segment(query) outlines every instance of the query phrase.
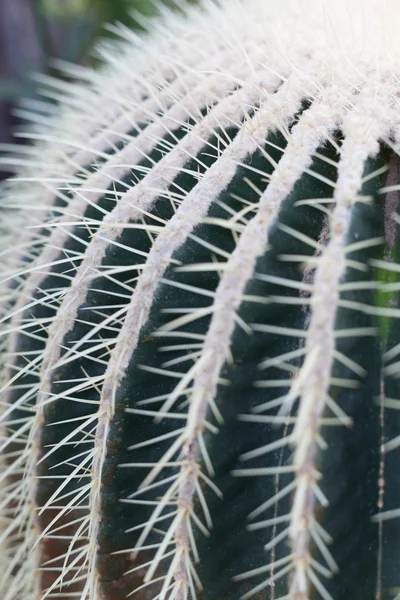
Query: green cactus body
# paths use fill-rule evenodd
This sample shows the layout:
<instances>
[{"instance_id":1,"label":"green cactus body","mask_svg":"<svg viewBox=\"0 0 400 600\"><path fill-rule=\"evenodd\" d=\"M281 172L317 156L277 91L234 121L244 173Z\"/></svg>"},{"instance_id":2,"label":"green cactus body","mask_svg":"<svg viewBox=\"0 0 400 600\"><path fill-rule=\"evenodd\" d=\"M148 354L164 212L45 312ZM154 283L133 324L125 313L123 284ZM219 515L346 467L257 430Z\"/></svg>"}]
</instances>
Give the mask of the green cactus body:
<instances>
[{"instance_id":1,"label":"green cactus body","mask_svg":"<svg viewBox=\"0 0 400 600\"><path fill-rule=\"evenodd\" d=\"M196 8L181 1L171 13L164 8L141 38L121 27L121 41L98 47L105 63L98 72L63 65L64 72L81 80L72 84L42 77L43 97L62 101L57 108L45 102L21 112L33 122L24 135L35 144L11 147L2 162L17 173L1 190L1 382L0 591L5 600L79 599L84 600L340 600L388 600L396 597L400 565L399 385L400 323L398 214L400 105L399 100L400 56L397 39L400 11L394 0L337 0L332 7L318 1L287 0L283 7L269 0L205 1Z\"/></svg>"}]
</instances>

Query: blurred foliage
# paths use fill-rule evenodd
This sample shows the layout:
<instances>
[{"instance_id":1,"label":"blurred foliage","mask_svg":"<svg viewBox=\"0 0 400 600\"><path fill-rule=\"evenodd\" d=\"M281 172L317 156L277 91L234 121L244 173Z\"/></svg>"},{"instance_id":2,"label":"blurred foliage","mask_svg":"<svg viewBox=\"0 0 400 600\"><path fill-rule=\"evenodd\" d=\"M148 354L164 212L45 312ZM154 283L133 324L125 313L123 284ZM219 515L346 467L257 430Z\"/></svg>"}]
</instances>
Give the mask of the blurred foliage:
<instances>
[{"instance_id":1,"label":"blurred foliage","mask_svg":"<svg viewBox=\"0 0 400 600\"><path fill-rule=\"evenodd\" d=\"M32 71L45 71L49 74L59 75L52 67L52 59L57 58L68 62L95 65L96 61L93 50L98 39L113 36L105 27L106 24L119 22L136 29L141 29L140 20L140 14L150 17L157 13L156 3L173 5L173 0L30 0L31 11L35 26L36 45L43 58L43 63L39 70L37 64L32 64L31 69L13 68L14 72L2 76L2 71L0 63L0 103L13 101L20 96L35 96L35 85L30 76ZM13 2L17 3L21 0L0 0L0 10L2 2ZM187 0L193 3L197 0ZM27 43L22 39L21 44ZM30 44L32 48L32 38Z\"/></svg>"},{"instance_id":2,"label":"blurred foliage","mask_svg":"<svg viewBox=\"0 0 400 600\"><path fill-rule=\"evenodd\" d=\"M22 89L18 82L4 78L0 78L0 102L9 101L16 97L21 93Z\"/></svg>"},{"instance_id":3,"label":"blurred foliage","mask_svg":"<svg viewBox=\"0 0 400 600\"><path fill-rule=\"evenodd\" d=\"M151 17L156 11L155 5L149 0L40 0L38 17L41 22L39 29L42 33L42 43L47 54L73 62L87 62L89 58L88 54L99 36L109 36L103 24L119 22L129 25L134 28L140 28L139 24L132 15L134 11ZM56 38L52 33L55 29L58 34ZM65 39L60 44L60 37ZM166 4L169 0L161 0ZM68 33L68 35L59 35Z\"/></svg>"},{"instance_id":4,"label":"blurred foliage","mask_svg":"<svg viewBox=\"0 0 400 600\"><path fill-rule=\"evenodd\" d=\"M13 108L18 102L19 97L37 98L37 88L31 76L32 72L42 71L52 75L61 76L53 67L52 59L61 59L65 61L95 66L97 61L94 50L97 40L114 35L105 28L105 24L120 22L133 28L140 29L140 15L152 16L157 12L156 3L173 5L173 0L0 0L0 143L11 139L11 130L19 123L13 116Z\"/></svg>"},{"instance_id":5,"label":"blurred foliage","mask_svg":"<svg viewBox=\"0 0 400 600\"><path fill-rule=\"evenodd\" d=\"M87 0L69 0L69 2L58 0L41 0L41 8L44 12L46 14L50 16L68 18L76 16L83 12L85 10L89 9L92 2Z\"/></svg>"},{"instance_id":6,"label":"blurred foliage","mask_svg":"<svg viewBox=\"0 0 400 600\"><path fill-rule=\"evenodd\" d=\"M155 12L154 6L150 0L41 0L41 8L45 14L66 19L76 17L88 11L96 11L100 19L107 22L118 20L124 21L130 10L133 8L144 14L151 14Z\"/></svg>"},{"instance_id":7,"label":"blurred foliage","mask_svg":"<svg viewBox=\"0 0 400 600\"><path fill-rule=\"evenodd\" d=\"M69 62L90 65L96 64L96 60L92 51L98 39L113 36L105 27L107 24L119 22L136 29L141 29L140 20L140 15L150 17L157 13L156 4L173 5L173 0L31 0L31 9L35 24L37 40L37 45L44 57L42 70L52 73L51 59L58 58ZM22 95L34 95L34 84L29 80L30 72L15 73L15 77L2 77L0 63L0 102L8 101ZM17 2L20 0L0 0L4 2ZM194 3L198 0L187 0ZM37 71L34 65L32 70Z\"/></svg>"}]
</instances>

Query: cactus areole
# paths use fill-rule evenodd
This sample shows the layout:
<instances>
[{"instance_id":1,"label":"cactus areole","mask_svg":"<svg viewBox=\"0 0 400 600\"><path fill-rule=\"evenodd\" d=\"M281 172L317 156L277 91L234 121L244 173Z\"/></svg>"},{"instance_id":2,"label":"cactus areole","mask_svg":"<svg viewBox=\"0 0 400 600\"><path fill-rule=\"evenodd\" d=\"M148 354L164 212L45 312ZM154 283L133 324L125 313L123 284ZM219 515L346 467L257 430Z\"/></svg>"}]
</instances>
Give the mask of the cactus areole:
<instances>
[{"instance_id":1,"label":"cactus areole","mask_svg":"<svg viewBox=\"0 0 400 600\"><path fill-rule=\"evenodd\" d=\"M21 106L26 144L10 145L0 162L16 174L1 187L0 294L1 383L0 420L0 597L5 600L325 600L391 600L400 596L400 240L399 236L400 146L400 7L397 0L205 0L196 6L177 0L173 9L164 8L140 35L118 25L119 40L98 46L104 64L97 70L63 64L64 78L40 77L43 100Z\"/></svg>"}]
</instances>

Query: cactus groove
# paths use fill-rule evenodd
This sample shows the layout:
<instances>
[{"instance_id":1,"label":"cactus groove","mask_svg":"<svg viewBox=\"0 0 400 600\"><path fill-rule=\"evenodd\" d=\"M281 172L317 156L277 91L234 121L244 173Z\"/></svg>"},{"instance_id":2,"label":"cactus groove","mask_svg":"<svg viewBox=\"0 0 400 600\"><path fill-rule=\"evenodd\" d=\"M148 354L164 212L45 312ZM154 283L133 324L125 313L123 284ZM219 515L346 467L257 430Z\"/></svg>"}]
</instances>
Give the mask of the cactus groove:
<instances>
[{"instance_id":1,"label":"cactus groove","mask_svg":"<svg viewBox=\"0 0 400 600\"><path fill-rule=\"evenodd\" d=\"M140 36L119 25L119 39L97 47L104 64L96 71L60 63L60 69L73 83L42 76L43 101L24 108L26 144L8 146L0 162L16 174L0 188L1 227L0 256L1 465L0 470L0 593L5 600L128 600L391 600L400 597L400 477L399 473L400 419L400 243L399 239L400 143L400 9L395 0L336 0L334 5L316 0L286 0L283 6L271 0L203 0L198 7L176 0L173 9L163 7Z\"/></svg>"}]
</instances>

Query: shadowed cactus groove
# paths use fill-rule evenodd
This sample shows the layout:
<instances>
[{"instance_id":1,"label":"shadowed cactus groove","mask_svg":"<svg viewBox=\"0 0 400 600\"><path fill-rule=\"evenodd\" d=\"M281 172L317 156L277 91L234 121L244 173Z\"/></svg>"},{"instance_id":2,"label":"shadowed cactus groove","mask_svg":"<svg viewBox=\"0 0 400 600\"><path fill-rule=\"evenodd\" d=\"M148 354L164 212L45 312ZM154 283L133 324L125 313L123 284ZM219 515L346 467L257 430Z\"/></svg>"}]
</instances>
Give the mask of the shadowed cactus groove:
<instances>
[{"instance_id":1,"label":"shadowed cactus groove","mask_svg":"<svg viewBox=\"0 0 400 600\"><path fill-rule=\"evenodd\" d=\"M140 36L118 25L119 40L98 46L104 64L96 71L60 63L60 69L73 83L41 76L42 100L24 108L26 144L8 146L0 162L16 174L1 187L0 294L1 385L0 590L3 600L128 600L391 600L400 597L400 412L400 241L398 236L400 175L400 8L395 0L285 0L203 0L198 7L176 0L173 10L162 7Z\"/></svg>"}]
</instances>

